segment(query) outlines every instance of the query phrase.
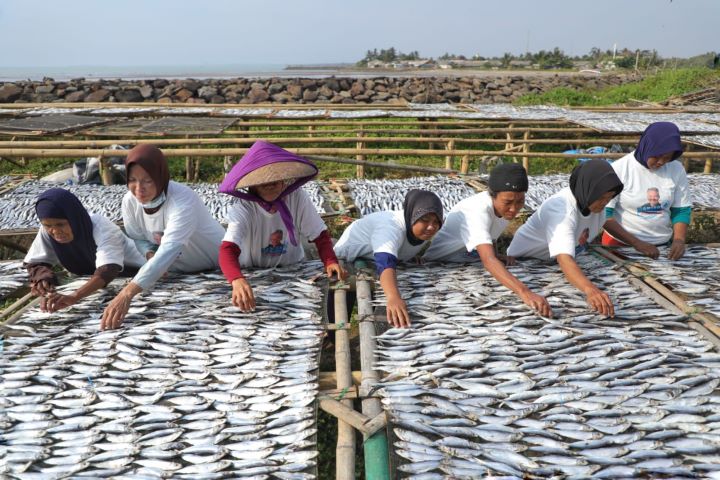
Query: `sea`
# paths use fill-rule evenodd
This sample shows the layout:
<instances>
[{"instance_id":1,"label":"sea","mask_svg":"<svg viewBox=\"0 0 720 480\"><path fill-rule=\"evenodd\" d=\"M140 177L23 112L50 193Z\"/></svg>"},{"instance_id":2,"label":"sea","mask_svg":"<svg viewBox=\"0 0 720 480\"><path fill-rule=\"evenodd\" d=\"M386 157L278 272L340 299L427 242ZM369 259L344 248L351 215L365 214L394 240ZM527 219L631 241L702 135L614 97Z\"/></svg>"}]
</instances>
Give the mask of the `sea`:
<instances>
[{"instance_id":1,"label":"sea","mask_svg":"<svg viewBox=\"0 0 720 480\"><path fill-rule=\"evenodd\" d=\"M95 79L149 79L162 78L166 79L187 78L203 79L212 78L220 79L241 77L246 78L295 77L323 78L335 75L346 75L342 71L343 65L330 65L294 66L290 68L284 64L230 64L226 65L178 65L156 66L141 65L131 66L107 66L97 65L75 66L52 66L10 67L0 66L0 82L7 82L25 80L39 81L45 78L51 78L56 81L64 81L76 78Z\"/></svg>"}]
</instances>

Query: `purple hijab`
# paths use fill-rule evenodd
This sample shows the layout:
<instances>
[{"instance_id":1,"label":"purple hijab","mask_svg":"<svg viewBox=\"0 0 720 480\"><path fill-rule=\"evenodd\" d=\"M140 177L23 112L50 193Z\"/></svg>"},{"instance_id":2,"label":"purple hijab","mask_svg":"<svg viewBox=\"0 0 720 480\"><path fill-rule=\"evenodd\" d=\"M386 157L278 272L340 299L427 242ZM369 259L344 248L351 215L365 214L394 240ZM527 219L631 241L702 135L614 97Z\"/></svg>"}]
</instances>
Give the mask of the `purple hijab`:
<instances>
[{"instance_id":1,"label":"purple hijab","mask_svg":"<svg viewBox=\"0 0 720 480\"><path fill-rule=\"evenodd\" d=\"M290 241L294 246L298 246L294 230L294 220L283 198L298 189L317 174L317 167L309 161L280 147L264 141L256 141L226 176L220 185L219 192L257 203L268 212L274 207L280 213L282 221L288 231ZM282 162L298 162L309 165L315 169L315 173L306 177L298 178L281 193L277 199L271 202L267 202L254 193L240 191L235 188L237 184L244 176L257 169L268 165Z\"/></svg>"},{"instance_id":2,"label":"purple hijab","mask_svg":"<svg viewBox=\"0 0 720 480\"><path fill-rule=\"evenodd\" d=\"M65 219L69 222L73 236L73 241L64 244L56 241L48 235L53 250L62 266L69 271L77 275L92 275L96 269L95 263L97 247L93 235L93 224L87 211L76 196L66 190L59 188L52 188L42 193L38 198L35 205L36 213L40 220L48 218Z\"/></svg>"},{"instance_id":3,"label":"purple hijab","mask_svg":"<svg viewBox=\"0 0 720 480\"><path fill-rule=\"evenodd\" d=\"M650 157L656 157L673 151L672 161L678 158L683 154L683 148L681 142L679 129L674 123L668 122L657 122L648 126L643 133L634 152L634 156L637 161L645 167L648 168L647 162Z\"/></svg>"}]
</instances>

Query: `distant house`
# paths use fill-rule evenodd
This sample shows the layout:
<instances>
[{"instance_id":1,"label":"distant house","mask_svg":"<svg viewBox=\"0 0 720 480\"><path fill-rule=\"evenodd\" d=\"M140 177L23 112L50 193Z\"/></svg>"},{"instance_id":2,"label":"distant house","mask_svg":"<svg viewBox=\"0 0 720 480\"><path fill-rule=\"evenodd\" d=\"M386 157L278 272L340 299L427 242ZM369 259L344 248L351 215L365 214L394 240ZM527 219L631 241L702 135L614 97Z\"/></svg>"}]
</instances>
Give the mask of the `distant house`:
<instances>
[{"instance_id":1,"label":"distant house","mask_svg":"<svg viewBox=\"0 0 720 480\"><path fill-rule=\"evenodd\" d=\"M432 59L420 59L418 60L412 60L406 62L409 67L414 68L418 68L422 69L429 68L437 68L437 63Z\"/></svg>"},{"instance_id":2,"label":"distant house","mask_svg":"<svg viewBox=\"0 0 720 480\"><path fill-rule=\"evenodd\" d=\"M521 60L512 60L509 62L509 66L515 68L523 68L521 69L529 68L533 65L531 61Z\"/></svg>"},{"instance_id":3,"label":"distant house","mask_svg":"<svg viewBox=\"0 0 720 480\"><path fill-rule=\"evenodd\" d=\"M467 60L453 59L449 61L450 66L454 68L482 68L486 66L486 60Z\"/></svg>"},{"instance_id":4,"label":"distant house","mask_svg":"<svg viewBox=\"0 0 720 480\"><path fill-rule=\"evenodd\" d=\"M385 68L386 66L387 65L383 62L378 60L372 60L367 63L367 68Z\"/></svg>"}]
</instances>

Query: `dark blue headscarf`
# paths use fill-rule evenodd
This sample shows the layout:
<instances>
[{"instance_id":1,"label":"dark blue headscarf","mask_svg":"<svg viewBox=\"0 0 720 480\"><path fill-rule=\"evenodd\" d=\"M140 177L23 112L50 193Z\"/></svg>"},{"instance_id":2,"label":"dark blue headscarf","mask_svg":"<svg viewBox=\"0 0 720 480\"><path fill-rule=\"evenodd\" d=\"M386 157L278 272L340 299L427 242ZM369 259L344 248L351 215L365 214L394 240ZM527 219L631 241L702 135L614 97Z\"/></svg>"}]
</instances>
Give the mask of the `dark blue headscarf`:
<instances>
[{"instance_id":1,"label":"dark blue headscarf","mask_svg":"<svg viewBox=\"0 0 720 480\"><path fill-rule=\"evenodd\" d=\"M679 158L683 152L679 129L674 123L668 122L657 122L648 126L643 133L634 152L634 157L639 163L648 168L647 162L650 157L657 157L670 152L673 152L672 160Z\"/></svg>"},{"instance_id":2,"label":"dark blue headscarf","mask_svg":"<svg viewBox=\"0 0 720 480\"><path fill-rule=\"evenodd\" d=\"M67 219L73 232L73 241L63 244L56 241L48 235L51 244L55 254L63 267L72 273L79 275L92 275L96 269L95 263L97 247L93 235L93 224L87 211L76 196L66 190L59 188L53 188L42 193L36 202L35 207L37 215L40 220L48 218Z\"/></svg>"}]
</instances>

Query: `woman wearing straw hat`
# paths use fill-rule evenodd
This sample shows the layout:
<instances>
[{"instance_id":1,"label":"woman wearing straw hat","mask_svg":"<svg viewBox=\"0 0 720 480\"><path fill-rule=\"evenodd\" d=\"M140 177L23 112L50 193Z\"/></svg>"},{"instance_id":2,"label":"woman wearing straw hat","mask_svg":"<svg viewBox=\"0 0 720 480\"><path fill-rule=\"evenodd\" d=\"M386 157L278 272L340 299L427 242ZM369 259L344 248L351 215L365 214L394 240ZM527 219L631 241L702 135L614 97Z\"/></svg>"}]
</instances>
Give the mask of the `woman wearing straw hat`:
<instances>
[{"instance_id":1,"label":"woman wearing straw hat","mask_svg":"<svg viewBox=\"0 0 720 480\"><path fill-rule=\"evenodd\" d=\"M133 297L143 291L148 289L169 270L184 272L194 272L217 268L217 252L225 230L212 216L198 195L187 186L171 181L167 162L161 150L153 145L144 144L134 147L129 153L125 162L126 167L128 192L122 200L122 211L124 226L129 237L133 239L139 251L148 260L133 279L108 305L103 314L101 325L103 329L119 327L128 311Z\"/></svg>"},{"instance_id":2,"label":"woman wearing straw hat","mask_svg":"<svg viewBox=\"0 0 720 480\"><path fill-rule=\"evenodd\" d=\"M302 261L305 257L304 249L299 240L300 235L315 243L328 276L344 277L345 273L337 260L327 228L308 196L300 187L316 175L318 170L314 164L303 158L267 142L257 141L227 175L219 188L220 192L239 198L228 210L228 228L219 251L219 261L221 269L232 286L232 303L243 311L251 311L256 307L252 288L242 274L241 267L253 267L268 268L292 264Z\"/></svg>"}]
</instances>

